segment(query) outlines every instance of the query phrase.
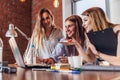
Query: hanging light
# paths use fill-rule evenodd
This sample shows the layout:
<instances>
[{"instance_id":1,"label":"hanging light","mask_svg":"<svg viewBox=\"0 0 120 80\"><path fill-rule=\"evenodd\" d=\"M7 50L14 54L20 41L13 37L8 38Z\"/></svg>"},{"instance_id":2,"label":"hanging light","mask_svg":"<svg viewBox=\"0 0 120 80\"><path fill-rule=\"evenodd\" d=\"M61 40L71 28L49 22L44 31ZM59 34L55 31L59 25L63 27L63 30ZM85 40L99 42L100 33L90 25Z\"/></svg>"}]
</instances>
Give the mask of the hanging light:
<instances>
[{"instance_id":1,"label":"hanging light","mask_svg":"<svg viewBox=\"0 0 120 80\"><path fill-rule=\"evenodd\" d=\"M59 7L59 0L54 0L53 3L54 7L57 8Z\"/></svg>"},{"instance_id":2,"label":"hanging light","mask_svg":"<svg viewBox=\"0 0 120 80\"><path fill-rule=\"evenodd\" d=\"M20 2L25 2L27 0L20 0Z\"/></svg>"}]
</instances>

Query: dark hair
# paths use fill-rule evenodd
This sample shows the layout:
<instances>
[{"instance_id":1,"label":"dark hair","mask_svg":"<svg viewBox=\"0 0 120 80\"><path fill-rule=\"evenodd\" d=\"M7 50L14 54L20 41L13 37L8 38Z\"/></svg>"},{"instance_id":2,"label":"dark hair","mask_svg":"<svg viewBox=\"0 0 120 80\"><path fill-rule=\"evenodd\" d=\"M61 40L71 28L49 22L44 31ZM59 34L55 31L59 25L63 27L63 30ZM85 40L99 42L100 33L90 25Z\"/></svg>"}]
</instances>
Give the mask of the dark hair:
<instances>
[{"instance_id":1,"label":"dark hair","mask_svg":"<svg viewBox=\"0 0 120 80\"><path fill-rule=\"evenodd\" d=\"M76 37L76 41L78 37L79 37L81 41L81 45L83 46L84 45L85 37L84 32L85 30L83 26L82 25L83 22L82 21L81 17L77 15L73 15L71 16L65 19L67 20L64 21L70 21L75 23L76 27L76 35L75 33ZM67 36L66 35L66 37L67 37ZM78 38L78 40L79 40L79 39Z\"/></svg>"}]
</instances>

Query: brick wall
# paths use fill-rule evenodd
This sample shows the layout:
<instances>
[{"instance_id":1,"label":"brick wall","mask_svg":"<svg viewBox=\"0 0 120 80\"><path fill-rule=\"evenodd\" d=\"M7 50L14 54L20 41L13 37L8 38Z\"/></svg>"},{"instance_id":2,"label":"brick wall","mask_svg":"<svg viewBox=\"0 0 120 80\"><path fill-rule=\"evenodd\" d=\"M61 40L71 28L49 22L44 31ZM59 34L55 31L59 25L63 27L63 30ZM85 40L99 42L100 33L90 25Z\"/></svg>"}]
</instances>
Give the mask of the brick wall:
<instances>
[{"instance_id":1,"label":"brick wall","mask_svg":"<svg viewBox=\"0 0 120 80\"><path fill-rule=\"evenodd\" d=\"M60 27L62 28L62 0L59 0L59 4L60 4L58 8L54 8L53 4L53 0L32 0L32 28L34 28L36 17L36 15L41 8L49 8L52 12L55 18L55 24Z\"/></svg>"},{"instance_id":2,"label":"brick wall","mask_svg":"<svg viewBox=\"0 0 120 80\"><path fill-rule=\"evenodd\" d=\"M20 29L26 34L29 36L31 35L31 0L25 0L27 1L23 3L18 0L0 0L0 36L3 40L4 46L3 54L3 58L5 61L9 61L9 63L13 63L15 62L14 58L12 54L12 52L8 43L8 39L10 38L6 38L5 35L5 34L8 29L8 27L9 23L13 23L15 25ZM18 37L16 39L17 42L19 47L20 47L20 51L23 53L25 50L27 45L27 41L22 35L21 37L21 33L20 35L18 31Z\"/></svg>"},{"instance_id":3,"label":"brick wall","mask_svg":"<svg viewBox=\"0 0 120 80\"><path fill-rule=\"evenodd\" d=\"M9 63L14 63L15 61L10 47L8 41L9 38L7 38L6 39L5 34L8 29L8 25L11 23L13 23L15 25L26 34L30 37L32 32L32 28L34 28L35 21L37 12L40 10L38 9L44 8L42 7L49 8L53 13L55 18L55 22L58 26L62 27L62 0L59 0L60 4L59 8L54 8L53 5L53 0L25 0L27 1L23 3L18 0L0 0L0 36L3 40L4 44L3 57L4 61L9 61ZM27 46L27 41L18 31L17 34L18 32L18 37L16 39L17 42L20 50L22 54L24 52Z\"/></svg>"}]
</instances>

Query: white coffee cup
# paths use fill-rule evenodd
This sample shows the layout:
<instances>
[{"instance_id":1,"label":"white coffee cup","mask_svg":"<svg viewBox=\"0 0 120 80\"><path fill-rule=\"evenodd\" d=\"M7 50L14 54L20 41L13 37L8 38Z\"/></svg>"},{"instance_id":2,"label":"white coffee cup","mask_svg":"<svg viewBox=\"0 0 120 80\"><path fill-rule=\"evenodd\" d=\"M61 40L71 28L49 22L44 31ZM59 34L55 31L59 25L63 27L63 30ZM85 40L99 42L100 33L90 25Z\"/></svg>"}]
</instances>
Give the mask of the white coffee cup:
<instances>
[{"instance_id":1,"label":"white coffee cup","mask_svg":"<svg viewBox=\"0 0 120 80\"><path fill-rule=\"evenodd\" d=\"M81 56L72 56L73 62L73 67L76 68L80 68L82 65L83 60Z\"/></svg>"},{"instance_id":2,"label":"white coffee cup","mask_svg":"<svg viewBox=\"0 0 120 80\"><path fill-rule=\"evenodd\" d=\"M82 67L82 64L83 60L81 56L72 56L68 57L68 62L72 68L80 68L81 65Z\"/></svg>"},{"instance_id":3,"label":"white coffee cup","mask_svg":"<svg viewBox=\"0 0 120 80\"><path fill-rule=\"evenodd\" d=\"M71 69L73 66L73 60L72 56L69 56L68 59L68 64L69 62Z\"/></svg>"}]
</instances>

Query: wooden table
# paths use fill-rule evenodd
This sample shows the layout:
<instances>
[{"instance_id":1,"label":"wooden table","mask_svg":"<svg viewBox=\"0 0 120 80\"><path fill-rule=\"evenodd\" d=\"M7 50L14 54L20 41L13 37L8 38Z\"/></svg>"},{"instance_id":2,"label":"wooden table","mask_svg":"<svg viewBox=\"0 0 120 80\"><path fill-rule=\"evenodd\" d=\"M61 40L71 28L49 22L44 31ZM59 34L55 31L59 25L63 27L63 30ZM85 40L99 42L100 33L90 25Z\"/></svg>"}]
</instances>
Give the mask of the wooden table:
<instances>
[{"instance_id":1,"label":"wooden table","mask_svg":"<svg viewBox=\"0 0 120 80\"><path fill-rule=\"evenodd\" d=\"M120 80L120 72L110 72L94 71L81 71L81 73L79 74L63 73L52 72L44 71L33 71L30 69L26 69L18 67L17 68L17 72L15 73L10 74L12 73L0 73L0 80Z\"/></svg>"}]
</instances>

